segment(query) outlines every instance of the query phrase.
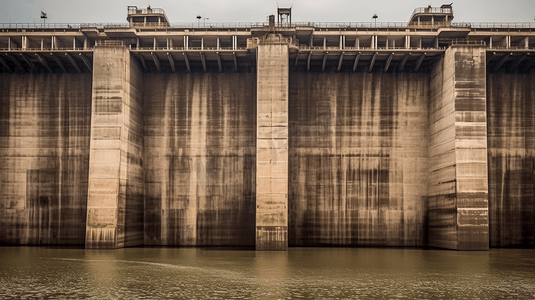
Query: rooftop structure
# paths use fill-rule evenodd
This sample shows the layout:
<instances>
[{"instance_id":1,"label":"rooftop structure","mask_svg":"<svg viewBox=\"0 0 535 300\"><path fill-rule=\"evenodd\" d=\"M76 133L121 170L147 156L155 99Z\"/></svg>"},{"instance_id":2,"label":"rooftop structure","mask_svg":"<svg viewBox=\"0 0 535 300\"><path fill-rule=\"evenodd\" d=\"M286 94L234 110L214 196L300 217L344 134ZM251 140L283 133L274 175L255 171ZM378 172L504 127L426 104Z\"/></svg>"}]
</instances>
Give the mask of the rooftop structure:
<instances>
[{"instance_id":1,"label":"rooftop structure","mask_svg":"<svg viewBox=\"0 0 535 300\"><path fill-rule=\"evenodd\" d=\"M165 13L163 9L159 8L153 8L149 5L146 9L138 9L137 6L128 6L128 14L127 18L130 27L169 27L169 22Z\"/></svg>"},{"instance_id":2,"label":"rooftop structure","mask_svg":"<svg viewBox=\"0 0 535 300\"><path fill-rule=\"evenodd\" d=\"M445 26L450 26L454 17L453 14L452 4L445 4L440 7L430 7L432 6L416 8L413 12L408 24L409 27L420 26L434 26L438 27Z\"/></svg>"},{"instance_id":3,"label":"rooftop structure","mask_svg":"<svg viewBox=\"0 0 535 300\"><path fill-rule=\"evenodd\" d=\"M283 27L291 27L291 12L292 8L291 7L289 8L279 8L277 9L278 15L278 26Z\"/></svg>"}]
</instances>

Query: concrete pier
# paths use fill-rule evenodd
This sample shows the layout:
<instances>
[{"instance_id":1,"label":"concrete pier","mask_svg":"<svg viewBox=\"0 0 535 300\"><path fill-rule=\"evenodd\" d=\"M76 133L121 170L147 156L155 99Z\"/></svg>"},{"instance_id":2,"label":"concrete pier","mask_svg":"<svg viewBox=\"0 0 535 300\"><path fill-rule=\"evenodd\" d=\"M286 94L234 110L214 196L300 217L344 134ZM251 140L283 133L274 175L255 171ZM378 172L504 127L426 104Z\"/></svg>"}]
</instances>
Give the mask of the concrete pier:
<instances>
[{"instance_id":1,"label":"concrete pier","mask_svg":"<svg viewBox=\"0 0 535 300\"><path fill-rule=\"evenodd\" d=\"M289 61L288 54L289 40L277 34L270 34L258 40L257 85L257 127L256 196L256 250L286 250L288 246L288 105L289 101L288 97Z\"/></svg>"},{"instance_id":2,"label":"concrete pier","mask_svg":"<svg viewBox=\"0 0 535 300\"><path fill-rule=\"evenodd\" d=\"M122 43L97 45L94 50L93 91L90 153L89 166L89 184L87 205L86 248L119 248L143 244L143 167L142 163L143 151L142 82L138 62L134 60Z\"/></svg>"},{"instance_id":3,"label":"concrete pier","mask_svg":"<svg viewBox=\"0 0 535 300\"><path fill-rule=\"evenodd\" d=\"M429 117L431 142L430 147L430 183L429 214L429 246L462 250L485 250L489 249L487 163L486 83L486 64L485 48L478 46L453 46L448 49L431 74L431 96Z\"/></svg>"}]
</instances>

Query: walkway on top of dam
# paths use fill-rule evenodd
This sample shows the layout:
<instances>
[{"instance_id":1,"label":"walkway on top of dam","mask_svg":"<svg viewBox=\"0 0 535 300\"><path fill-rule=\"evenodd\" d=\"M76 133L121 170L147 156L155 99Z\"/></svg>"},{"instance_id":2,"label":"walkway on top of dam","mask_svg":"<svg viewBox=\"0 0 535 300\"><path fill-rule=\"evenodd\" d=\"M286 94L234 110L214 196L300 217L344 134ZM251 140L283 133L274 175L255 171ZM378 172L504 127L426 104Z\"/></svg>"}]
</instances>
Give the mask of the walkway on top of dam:
<instances>
[{"instance_id":1,"label":"walkway on top of dam","mask_svg":"<svg viewBox=\"0 0 535 300\"><path fill-rule=\"evenodd\" d=\"M92 59L94 46L122 43L139 59L145 72L249 72L254 70L256 62L256 49L253 40L269 32L268 23L240 23L176 24L169 27L132 27L127 24L28 24L0 23L0 72L92 72ZM412 25L405 23L294 23L276 27L276 32L290 39L290 65L296 70L319 72L330 71L343 72L426 72L450 45L466 45L487 47L487 62L489 71L496 72L501 70L527 72L535 65L535 23L452 23L446 26Z\"/></svg>"}]
</instances>

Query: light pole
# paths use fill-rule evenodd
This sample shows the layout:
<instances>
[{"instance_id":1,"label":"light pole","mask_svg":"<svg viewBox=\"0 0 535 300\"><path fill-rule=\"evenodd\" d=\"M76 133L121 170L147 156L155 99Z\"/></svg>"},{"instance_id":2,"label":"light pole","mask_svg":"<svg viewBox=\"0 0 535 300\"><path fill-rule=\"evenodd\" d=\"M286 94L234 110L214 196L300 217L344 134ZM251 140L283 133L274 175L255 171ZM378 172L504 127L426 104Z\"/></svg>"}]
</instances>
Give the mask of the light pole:
<instances>
[{"instance_id":1,"label":"light pole","mask_svg":"<svg viewBox=\"0 0 535 300\"><path fill-rule=\"evenodd\" d=\"M206 29L206 20L209 20L209 18L203 18L204 22L204 26Z\"/></svg>"},{"instance_id":2,"label":"light pole","mask_svg":"<svg viewBox=\"0 0 535 300\"><path fill-rule=\"evenodd\" d=\"M202 18L199 14L196 18L198 19L198 26L200 29L200 19Z\"/></svg>"},{"instance_id":3,"label":"light pole","mask_svg":"<svg viewBox=\"0 0 535 300\"><path fill-rule=\"evenodd\" d=\"M375 33L375 36L373 38L373 45L372 45L374 49L377 48L377 33ZM378 18L377 14L374 14L372 18L375 20L375 31L377 31L377 18Z\"/></svg>"},{"instance_id":4,"label":"light pole","mask_svg":"<svg viewBox=\"0 0 535 300\"><path fill-rule=\"evenodd\" d=\"M47 13L46 13L42 11L41 10L41 14L40 18L43 19L43 28L47 26L46 25Z\"/></svg>"}]
</instances>

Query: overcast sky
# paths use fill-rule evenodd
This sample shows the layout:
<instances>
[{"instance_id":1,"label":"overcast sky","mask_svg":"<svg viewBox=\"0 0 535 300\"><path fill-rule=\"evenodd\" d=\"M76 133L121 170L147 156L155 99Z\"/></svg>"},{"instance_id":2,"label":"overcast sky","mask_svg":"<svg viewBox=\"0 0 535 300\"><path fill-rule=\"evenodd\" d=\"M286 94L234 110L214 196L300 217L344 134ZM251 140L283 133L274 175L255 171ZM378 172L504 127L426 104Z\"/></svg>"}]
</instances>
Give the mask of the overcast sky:
<instances>
[{"instance_id":1,"label":"overcast sky","mask_svg":"<svg viewBox=\"0 0 535 300\"><path fill-rule=\"evenodd\" d=\"M184 1L172 0L9 0L0 0L0 23L24 23L43 22L39 17L41 10L48 13L47 23L126 23L126 9L128 5L134 5L143 8L149 5L164 9L171 23L186 22L197 23L196 15L202 15L209 19L205 22L264 22L269 14L275 14L277 6L284 7L292 6L292 22L371 22L373 14L378 14L378 22L407 22L415 7L436 6L451 2L432 0L327 0L277 0L271 1L235 0L188 0ZM534 22L535 12L535 0L492 0L488 1L478 0L456 0L453 5L454 15L454 22Z\"/></svg>"}]
</instances>

